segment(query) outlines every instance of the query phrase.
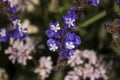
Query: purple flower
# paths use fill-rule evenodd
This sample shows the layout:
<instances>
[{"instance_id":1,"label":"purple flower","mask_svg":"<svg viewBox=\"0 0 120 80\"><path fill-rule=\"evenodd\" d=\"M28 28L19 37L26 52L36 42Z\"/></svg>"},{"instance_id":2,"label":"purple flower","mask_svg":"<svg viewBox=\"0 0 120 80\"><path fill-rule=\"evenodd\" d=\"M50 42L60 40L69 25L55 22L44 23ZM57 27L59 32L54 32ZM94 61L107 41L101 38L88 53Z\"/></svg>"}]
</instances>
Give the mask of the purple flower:
<instances>
[{"instance_id":1,"label":"purple flower","mask_svg":"<svg viewBox=\"0 0 120 80\"><path fill-rule=\"evenodd\" d=\"M77 36L73 33L68 33L64 36L63 41L65 45L65 48L68 49L74 49L79 45L81 44L80 37Z\"/></svg>"},{"instance_id":2,"label":"purple flower","mask_svg":"<svg viewBox=\"0 0 120 80\"><path fill-rule=\"evenodd\" d=\"M17 13L17 8L14 6L10 6L7 10L13 13Z\"/></svg>"},{"instance_id":3,"label":"purple flower","mask_svg":"<svg viewBox=\"0 0 120 80\"><path fill-rule=\"evenodd\" d=\"M6 29L2 28L0 30L0 41L6 42L8 37L8 32L7 34Z\"/></svg>"},{"instance_id":4,"label":"purple flower","mask_svg":"<svg viewBox=\"0 0 120 80\"><path fill-rule=\"evenodd\" d=\"M79 18L79 16L82 17L84 16L83 11L83 9L78 7L79 6L77 6L73 8L69 10L68 9L68 14L71 14L69 15L74 14L76 14Z\"/></svg>"},{"instance_id":5,"label":"purple flower","mask_svg":"<svg viewBox=\"0 0 120 80\"><path fill-rule=\"evenodd\" d=\"M59 42L55 41L54 39L50 38L51 39L47 40L47 45L49 48L49 50L55 52L57 49L58 51L59 46L58 45Z\"/></svg>"},{"instance_id":6,"label":"purple flower","mask_svg":"<svg viewBox=\"0 0 120 80\"><path fill-rule=\"evenodd\" d=\"M56 32L52 30L48 30L47 29L46 34L49 38L55 37L53 38L60 38L60 37L62 33L60 32L62 31Z\"/></svg>"},{"instance_id":7,"label":"purple flower","mask_svg":"<svg viewBox=\"0 0 120 80\"><path fill-rule=\"evenodd\" d=\"M26 39L28 35L28 29L26 28L15 28L17 29L12 29L14 30L9 31L9 37L13 37L14 39L18 39L22 41Z\"/></svg>"},{"instance_id":8,"label":"purple flower","mask_svg":"<svg viewBox=\"0 0 120 80\"><path fill-rule=\"evenodd\" d=\"M69 31L74 28L76 28L76 20L78 16L77 11L79 12L81 10L77 7L74 8L69 10L67 15L65 16L63 16L64 22L64 27L60 27L60 25L58 21L54 22L52 22L49 24L49 28L46 32L46 34L49 38L47 41L47 45L50 51L54 51L52 52L58 51L59 53L60 60L59 58L58 62L66 59L70 56L74 55L74 51L76 47L77 48L81 43L80 37L76 36L74 33L70 33Z\"/></svg>"},{"instance_id":9,"label":"purple flower","mask_svg":"<svg viewBox=\"0 0 120 80\"><path fill-rule=\"evenodd\" d=\"M46 33L46 35L50 38L55 36L55 32L52 30L47 30Z\"/></svg>"},{"instance_id":10,"label":"purple flower","mask_svg":"<svg viewBox=\"0 0 120 80\"><path fill-rule=\"evenodd\" d=\"M73 56L74 54L74 50L63 49L63 48L60 50L61 56L62 59L60 60L64 60L70 56Z\"/></svg>"},{"instance_id":11,"label":"purple flower","mask_svg":"<svg viewBox=\"0 0 120 80\"><path fill-rule=\"evenodd\" d=\"M55 38L60 38L60 37L63 33L63 29L59 26L59 22L58 23L57 21L53 23L52 21L49 25L49 29L46 31L46 35L50 38L54 37Z\"/></svg>"},{"instance_id":12,"label":"purple flower","mask_svg":"<svg viewBox=\"0 0 120 80\"><path fill-rule=\"evenodd\" d=\"M4 3L8 3L8 0L3 0Z\"/></svg>"},{"instance_id":13,"label":"purple flower","mask_svg":"<svg viewBox=\"0 0 120 80\"><path fill-rule=\"evenodd\" d=\"M118 1L116 2L119 7L120 7L120 0L116 0Z\"/></svg>"},{"instance_id":14,"label":"purple flower","mask_svg":"<svg viewBox=\"0 0 120 80\"><path fill-rule=\"evenodd\" d=\"M100 2L100 0L89 0L90 3L94 6L98 6Z\"/></svg>"},{"instance_id":15,"label":"purple flower","mask_svg":"<svg viewBox=\"0 0 120 80\"><path fill-rule=\"evenodd\" d=\"M78 17L74 14L69 14L65 16L63 16L63 17L65 21L65 25L66 29L71 29L76 28L76 23L75 22L77 18Z\"/></svg>"},{"instance_id":16,"label":"purple flower","mask_svg":"<svg viewBox=\"0 0 120 80\"><path fill-rule=\"evenodd\" d=\"M60 25L58 21L57 21L53 23L52 22L49 24L50 28L50 30L53 30L54 32L58 32L61 28L60 29Z\"/></svg>"},{"instance_id":17,"label":"purple flower","mask_svg":"<svg viewBox=\"0 0 120 80\"><path fill-rule=\"evenodd\" d=\"M117 34L118 37L120 37L120 34Z\"/></svg>"}]
</instances>

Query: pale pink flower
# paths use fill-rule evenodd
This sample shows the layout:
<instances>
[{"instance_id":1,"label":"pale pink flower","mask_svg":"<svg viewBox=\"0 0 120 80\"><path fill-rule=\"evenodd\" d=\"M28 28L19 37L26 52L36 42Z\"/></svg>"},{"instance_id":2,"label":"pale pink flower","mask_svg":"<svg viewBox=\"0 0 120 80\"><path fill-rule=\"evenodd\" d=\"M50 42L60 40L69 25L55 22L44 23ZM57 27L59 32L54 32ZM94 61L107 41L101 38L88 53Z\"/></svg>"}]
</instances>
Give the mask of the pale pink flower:
<instances>
[{"instance_id":1,"label":"pale pink flower","mask_svg":"<svg viewBox=\"0 0 120 80\"><path fill-rule=\"evenodd\" d=\"M84 50L81 55L83 56L81 57L88 59L89 61L89 63L94 64L96 63L97 59L97 57L95 51L91 50Z\"/></svg>"},{"instance_id":2,"label":"pale pink flower","mask_svg":"<svg viewBox=\"0 0 120 80\"><path fill-rule=\"evenodd\" d=\"M27 60L31 60L32 59L32 55L31 57L30 54L34 49L34 45L33 41L29 38L26 39L26 43L23 42L19 40L20 39L14 40L12 37L10 40L10 47L9 45L8 49L5 50L5 54L8 54L9 55L9 59L13 62L11 63L15 63L16 61L21 64L23 65L27 65Z\"/></svg>"},{"instance_id":3,"label":"pale pink flower","mask_svg":"<svg viewBox=\"0 0 120 80\"><path fill-rule=\"evenodd\" d=\"M83 69L80 65L79 67L74 67L74 70L78 76L83 76Z\"/></svg>"},{"instance_id":4,"label":"pale pink flower","mask_svg":"<svg viewBox=\"0 0 120 80\"><path fill-rule=\"evenodd\" d=\"M64 80L80 80L78 75L77 75L75 71L71 71L67 73L69 74L66 76L65 76Z\"/></svg>"},{"instance_id":5,"label":"pale pink flower","mask_svg":"<svg viewBox=\"0 0 120 80\"><path fill-rule=\"evenodd\" d=\"M41 80L45 80L45 78L49 77L49 75L51 72L52 68L52 64L51 57L41 57L39 60L39 66L33 71L39 75Z\"/></svg>"},{"instance_id":6,"label":"pale pink flower","mask_svg":"<svg viewBox=\"0 0 120 80\"><path fill-rule=\"evenodd\" d=\"M108 80L108 78L106 74L107 66L106 67L105 62L103 65L103 60L100 58L98 58L95 52L96 51L91 50L87 50L79 51L81 50L76 50L74 54L75 54L75 55L68 58L68 64L75 69L72 71L71 70L72 74L74 71L74 76L73 73L71 77L69 74L66 76L68 80L74 80L72 76L76 77L76 79L80 77L82 80L86 80L86 78L90 78L90 80L94 80L102 78L105 80Z\"/></svg>"},{"instance_id":7,"label":"pale pink flower","mask_svg":"<svg viewBox=\"0 0 120 80\"><path fill-rule=\"evenodd\" d=\"M71 55L68 59L68 64L72 67L76 65L78 65L83 64L83 60L81 58L80 53L82 53L78 50L77 49L72 57Z\"/></svg>"}]
</instances>

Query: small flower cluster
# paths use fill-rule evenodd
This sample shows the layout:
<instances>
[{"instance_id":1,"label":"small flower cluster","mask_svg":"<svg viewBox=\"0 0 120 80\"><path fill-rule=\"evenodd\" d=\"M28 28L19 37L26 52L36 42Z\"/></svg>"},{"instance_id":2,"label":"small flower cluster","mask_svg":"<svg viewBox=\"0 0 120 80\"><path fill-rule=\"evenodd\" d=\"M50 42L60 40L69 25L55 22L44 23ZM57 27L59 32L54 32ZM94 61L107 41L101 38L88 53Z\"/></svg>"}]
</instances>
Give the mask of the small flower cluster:
<instances>
[{"instance_id":1,"label":"small flower cluster","mask_svg":"<svg viewBox=\"0 0 120 80\"><path fill-rule=\"evenodd\" d=\"M10 19L12 23L12 28L13 26L12 30L7 31L5 28L1 28L0 31L0 41L6 42L8 39L12 37L12 38L21 40L25 40L28 34L28 32L27 28L23 28L20 22L21 22L20 18L14 15L17 11L17 8L14 6L7 6L8 3L9 5L9 0L3 0L3 2L5 6L4 5L5 10L4 8L6 14Z\"/></svg>"},{"instance_id":2,"label":"small flower cluster","mask_svg":"<svg viewBox=\"0 0 120 80\"><path fill-rule=\"evenodd\" d=\"M83 8L87 7L90 3L91 4L94 6L98 6L100 2L100 0L73 0L74 2L78 4Z\"/></svg>"},{"instance_id":3,"label":"small flower cluster","mask_svg":"<svg viewBox=\"0 0 120 80\"><path fill-rule=\"evenodd\" d=\"M67 15L65 16L63 16L64 22L64 27L61 27L58 21L54 22L52 22L49 24L49 28L46 32L46 33L49 38L47 41L47 45L50 51L57 52L58 52L61 58L60 60L64 60L69 56L70 56L74 55L74 51L81 43L80 37L78 36L74 33L70 32L72 29L76 28L77 25L76 24L77 14L76 16L75 12L72 12L75 10L69 10Z\"/></svg>"},{"instance_id":4,"label":"small flower cluster","mask_svg":"<svg viewBox=\"0 0 120 80\"><path fill-rule=\"evenodd\" d=\"M51 72L52 68L52 64L51 57L41 57L39 60L39 65L34 71L35 74L36 72L39 76L41 80L45 80L45 78L49 77L49 75Z\"/></svg>"},{"instance_id":5,"label":"small flower cluster","mask_svg":"<svg viewBox=\"0 0 120 80\"><path fill-rule=\"evenodd\" d=\"M112 23L108 24L106 24L104 25L106 30L110 33L112 34L113 39L116 46L117 48L119 45L120 38L119 40L120 34L120 19L115 19Z\"/></svg>"},{"instance_id":6,"label":"small flower cluster","mask_svg":"<svg viewBox=\"0 0 120 80\"><path fill-rule=\"evenodd\" d=\"M85 80L89 78L90 80L94 80L98 79L96 80L102 80L100 79L104 80L108 80L108 78L106 74L106 72L107 66L102 62L103 61L97 58L99 57L97 57L95 52L91 50L83 50L85 51L76 50L75 53L75 55L68 58L68 63L72 68L73 66L74 70L69 72L68 73L68 74L65 78L64 80Z\"/></svg>"},{"instance_id":7,"label":"small flower cluster","mask_svg":"<svg viewBox=\"0 0 120 80\"><path fill-rule=\"evenodd\" d=\"M32 55L31 57L30 54L34 49L35 47L33 41L29 38L27 38L25 44L24 42L19 40L20 39L15 40L12 38L10 38L10 47L9 45L8 49L5 50L5 54L10 55L9 58L10 61L11 59L12 63L15 63L16 61L20 64L25 65L27 64L27 60L31 60L32 59Z\"/></svg>"}]
</instances>

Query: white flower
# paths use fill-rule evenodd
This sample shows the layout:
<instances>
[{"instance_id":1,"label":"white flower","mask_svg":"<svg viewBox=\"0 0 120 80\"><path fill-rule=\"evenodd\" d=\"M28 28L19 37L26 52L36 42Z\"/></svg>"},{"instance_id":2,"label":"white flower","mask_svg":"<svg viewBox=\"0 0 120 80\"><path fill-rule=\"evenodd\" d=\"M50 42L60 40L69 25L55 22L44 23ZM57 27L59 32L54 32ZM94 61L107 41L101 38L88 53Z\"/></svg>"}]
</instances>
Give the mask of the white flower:
<instances>
[{"instance_id":1,"label":"white flower","mask_svg":"<svg viewBox=\"0 0 120 80\"><path fill-rule=\"evenodd\" d=\"M19 26L20 28L21 24L20 22L22 21L19 19L17 19L12 22L14 26Z\"/></svg>"},{"instance_id":2,"label":"white flower","mask_svg":"<svg viewBox=\"0 0 120 80\"><path fill-rule=\"evenodd\" d=\"M97 58L95 51L91 50L84 50L82 53L83 58L84 58L88 59L89 63L94 64L96 64Z\"/></svg>"},{"instance_id":3,"label":"white flower","mask_svg":"<svg viewBox=\"0 0 120 80\"><path fill-rule=\"evenodd\" d=\"M65 76L64 80L80 80L78 75L75 73L77 72L71 71L67 73L69 74L66 76Z\"/></svg>"},{"instance_id":4,"label":"white flower","mask_svg":"<svg viewBox=\"0 0 120 80\"><path fill-rule=\"evenodd\" d=\"M73 42L66 42L65 45L67 49L71 49L75 48L75 46Z\"/></svg>"},{"instance_id":5,"label":"white flower","mask_svg":"<svg viewBox=\"0 0 120 80\"><path fill-rule=\"evenodd\" d=\"M59 24L58 22L56 26L54 25L49 26L51 27L51 30L54 30L56 32L61 29L59 25Z\"/></svg>"},{"instance_id":6,"label":"white flower","mask_svg":"<svg viewBox=\"0 0 120 80\"><path fill-rule=\"evenodd\" d=\"M75 19L69 18L68 17L65 21L66 25L67 23L69 28L72 26L74 26Z\"/></svg>"},{"instance_id":7,"label":"white flower","mask_svg":"<svg viewBox=\"0 0 120 80\"><path fill-rule=\"evenodd\" d=\"M1 29L0 34L1 37L5 37L6 35L6 29Z\"/></svg>"},{"instance_id":8,"label":"white flower","mask_svg":"<svg viewBox=\"0 0 120 80\"><path fill-rule=\"evenodd\" d=\"M42 80L46 80L44 79L50 76L49 75L51 72L52 68L52 64L51 57L41 57L39 60L39 66L33 71L38 74Z\"/></svg>"},{"instance_id":9,"label":"white flower","mask_svg":"<svg viewBox=\"0 0 120 80\"><path fill-rule=\"evenodd\" d=\"M74 55L69 57L68 60L68 64L72 67L76 65L78 65L83 64L83 60L82 60L80 55L81 51L77 50L74 52Z\"/></svg>"},{"instance_id":10,"label":"white flower","mask_svg":"<svg viewBox=\"0 0 120 80\"><path fill-rule=\"evenodd\" d=\"M90 80L94 80L102 78L105 80L108 80L108 78L106 74L107 66L106 66L104 62L103 64L103 60L100 60L102 59L97 57L95 52L91 50L87 50L79 51L81 50L76 50L74 54L74 56L70 56L68 59L68 64L75 69L72 71L76 74L74 76L76 75L82 78L82 80L86 80L86 78L89 78ZM73 78L73 74L72 76L66 76L67 78L65 79L70 80L74 80Z\"/></svg>"},{"instance_id":11,"label":"white flower","mask_svg":"<svg viewBox=\"0 0 120 80\"><path fill-rule=\"evenodd\" d=\"M31 22L27 19L26 19L22 22L22 26L28 28L28 32L29 34L38 33L39 31L38 27L30 23Z\"/></svg>"},{"instance_id":12,"label":"white flower","mask_svg":"<svg viewBox=\"0 0 120 80\"><path fill-rule=\"evenodd\" d=\"M31 41L33 40L29 41L30 39L26 39L26 44L25 44L21 41L18 39L14 41L11 37L10 42L10 46L6 51L5 49L5 54L9 54L10 55L9 58L12 62L13 63L17 62L16 61L21 64L23 65L27 65L27 60L31 60L32 58L30 55L30 54L34 49L34 43Z\"/></svg>"},{"instance_id":13,"label":"white flower","mask_svg":"<svg viewBox=\"0 0 120 80\"><path fill-rule=\"evenodd\" d=\"M83 76L83 74L82 69L83 71L82 67L78 66L80 67L74 67L74 70L78 76Z\"/></svg>"},{"instance_id":14,"label":"white flower","mask_svg":"<svg viewBox=\"0 0 120 80\"><path fill-rule=\"evenodd\" d=\"M58 49L57 45L55 44L50 44L50 50L54 52Z\"/></svg>"}]
</instances>

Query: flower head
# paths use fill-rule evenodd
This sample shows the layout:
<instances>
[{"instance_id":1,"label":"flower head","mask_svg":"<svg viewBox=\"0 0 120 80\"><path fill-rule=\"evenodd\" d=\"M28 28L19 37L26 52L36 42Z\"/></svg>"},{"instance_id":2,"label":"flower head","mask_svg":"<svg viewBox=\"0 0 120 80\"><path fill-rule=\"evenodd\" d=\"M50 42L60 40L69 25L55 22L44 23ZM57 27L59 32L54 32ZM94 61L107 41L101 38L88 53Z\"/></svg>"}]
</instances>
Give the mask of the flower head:
<instances>
[{"instance_id":1,"label":"flower head","mask_svg":"<svg viewBox=\"0 0 120 80\"><path fill-rule=\"evenodd\" d=\"M76 21L75 23L77 16L74 14L69 14L71 15L67 14L69 15L63 16L64 22L65 20L65 25L66 29L71 29L76 28Z\"/></svg>"},{"instance_id":2,"label":"flower head","mask_svg":"<svg viewBox=\"0 0 120 80\"><path fill-rule=\"evenodd\" d=\"M58 42L54 40L51 38L47 41L47 45L48 45L50 50L54 52L57 50L58 50L59 46L58 47Z\"/></svg>"},{"instance_id":3,"label":"flower head","mask_svg":"<svg viewBox=\"0 0 120 80\"><path fill-rule=\"evenodd\" d=\"M49 75L51 72L52 68L52 64L51 57L41 57L39 60L39 65L34 71L35 74L36 72L39 76L41 80L45 80L45 78L49 77Z\"/></svg>"},{"instance_id":4,"label":"flower head","mask_svg":"<svg viewBox=\"0 0 120 80\"><path fill-rule=\"evenodd\" d=\"M73 33L68 33L64 36L63 41L67 49L73 49L77 48L77 46L81 44L80 37L77 36Z\"/></svg>"},{"instance_id":5,"label":"flower head","mask_svg":"<svg viewBox=\"0 0 120 80\"><path fill-rule=\"evenodd\" d=\"M107 72L106 73L107 67L103 62L104 61L102 61L97 57L95 52L91 50L87 50L79 51L81 50L76 50L74 53L74 55L69 57L68 60L68 64L75 69L72 71L70 71L75 73L75 76L77 76L83 80L86 80L88 78L91 80L100 79L102 78L104 80L108 80L108 78L106 74ZM65 78L66 80L66 78L69 74L68 72L68 74Z\"/></svg>"},{"instance_id":6,"label":"flower head","mask_svg":"<svg viewBox=\"0 0 120 80\"><path fill-rule=\"evenodd\" d=\"M30 42L30 39L26 39L26 44L25 44L18 39L14 41L14 39L12 38L10 38L10 47L7 47L9 48L5 50L5 54L11 55L9 57L9 58L12 62L13 63L17 62L16 61L20 64L25 65L27 65L27 60L31 60L32 58L30 55L30 54L34 49L34 44L31 40Z\"/></svg>"}]
</instances>

